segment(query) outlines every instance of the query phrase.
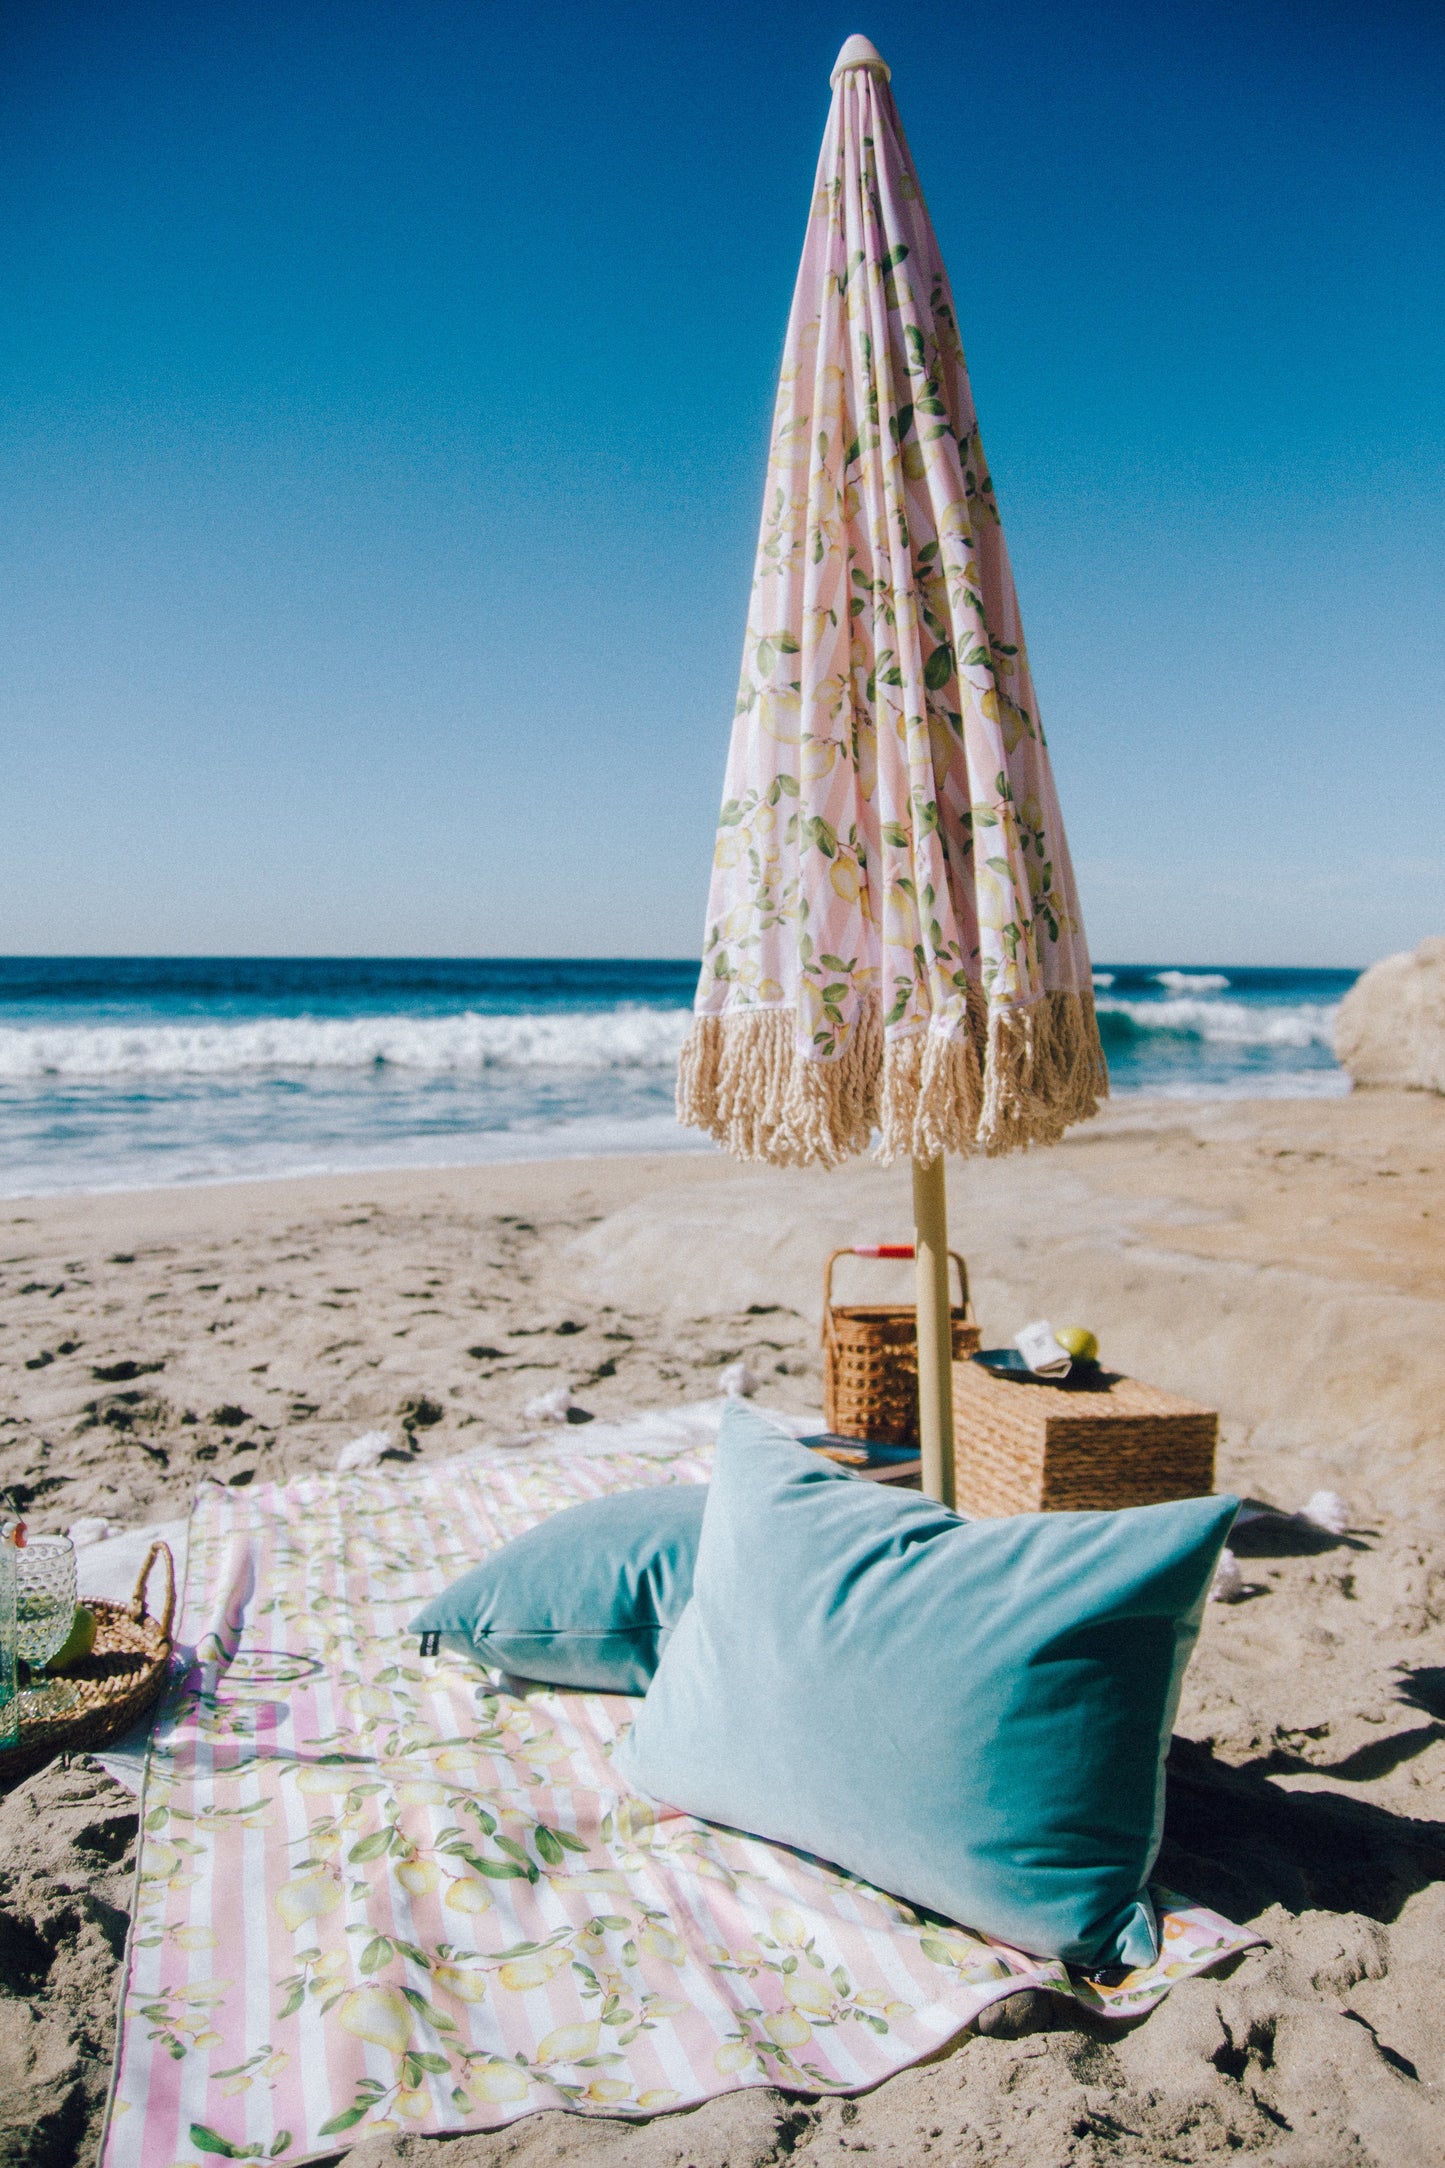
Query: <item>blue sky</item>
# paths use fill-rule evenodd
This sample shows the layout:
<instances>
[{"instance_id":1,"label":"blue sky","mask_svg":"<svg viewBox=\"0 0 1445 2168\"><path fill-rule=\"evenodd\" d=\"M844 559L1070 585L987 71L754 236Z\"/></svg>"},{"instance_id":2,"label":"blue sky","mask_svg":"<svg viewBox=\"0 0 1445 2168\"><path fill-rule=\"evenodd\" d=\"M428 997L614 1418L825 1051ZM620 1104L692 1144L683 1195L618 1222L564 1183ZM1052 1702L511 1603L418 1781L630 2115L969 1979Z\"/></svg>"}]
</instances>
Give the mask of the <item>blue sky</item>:
<instances>
[{"instance_id":1,"label":"blue sky","mask_svg":"<svg viewBox=\"0 0 1445 2168\"><path fill-rule=\"evenodd\" d=\"M953 280L1096 957L1356 964L1445 928L1445 21L1436 0L1174 0L968 0L968 5L464 6L457 0L13 0L0 21L0 789L4 802L6 951L686 955L697 945L745 614L774 382L837 46L859 28L885 53Z\"/></svg>"}]
</instances>

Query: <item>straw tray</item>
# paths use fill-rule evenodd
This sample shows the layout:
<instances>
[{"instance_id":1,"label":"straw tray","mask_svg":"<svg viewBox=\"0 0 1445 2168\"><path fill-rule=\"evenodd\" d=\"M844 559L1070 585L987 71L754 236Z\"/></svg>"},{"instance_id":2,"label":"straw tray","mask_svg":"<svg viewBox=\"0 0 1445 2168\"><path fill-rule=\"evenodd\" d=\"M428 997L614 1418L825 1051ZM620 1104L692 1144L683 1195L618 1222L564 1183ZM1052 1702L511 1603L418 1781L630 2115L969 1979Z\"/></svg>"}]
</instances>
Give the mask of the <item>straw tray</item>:
<instances>
[{"instance_id":1,"label":"straw tray","mask_svg":"<svg viewBox=\"0 0 1445 2168\"><path fill-rule=\"evenodd\" d=\"M839 1436L882 1444L919 1446L917 1310L913 1304L836 1305L832 1299L833 1270L839 1258L847 1256L906 1259L914 1255L910 1245L890 1245L834 1251L825 1267L823 1311L823 1405L828 1429ZM956 1252L949 1252L960 1281L960 1303L951 1309L953 1357L957 1362L978 1349L981 1337L970 1306L966 1263Z\"/></svg>"},{"instance_id":2,"label":"straw tray","mask_svg":"<svg viewBox=\"0 0 1445 2168\"><path fill-rule=\"evenodd\" d=\"M20 1731L16 1745L0 1748L0 1785L32 1773L58 1754L89 1751L122 1736L152 1705L161 1692L170 1664L175 1603L174 1563L167 1544L151 1545L129 1604L87 1598L86 1605L97 1621L96 1643L90 1655L50 1679L22 1691L19 1698ZM165 1592L160 1618L147 1614L145 1588L157 1560L164 1568Z\"/></svg>"},{"instance_id":3,"label":"straw tray","mask_svg":"<svg viewBox=\"0 0 1445 2168\"><path fill-rule=\"evenodd\" d=\"M976 1362L956 1362L953 1374L956 1486L958 1509L976 1517L1051 1510L1110 1510L1212 1493L1218 1414L1142 1381L1100 1370L1093 1389L1065 1388L1046 1381L995 1376Z\"/></svg>"}]
</instances>

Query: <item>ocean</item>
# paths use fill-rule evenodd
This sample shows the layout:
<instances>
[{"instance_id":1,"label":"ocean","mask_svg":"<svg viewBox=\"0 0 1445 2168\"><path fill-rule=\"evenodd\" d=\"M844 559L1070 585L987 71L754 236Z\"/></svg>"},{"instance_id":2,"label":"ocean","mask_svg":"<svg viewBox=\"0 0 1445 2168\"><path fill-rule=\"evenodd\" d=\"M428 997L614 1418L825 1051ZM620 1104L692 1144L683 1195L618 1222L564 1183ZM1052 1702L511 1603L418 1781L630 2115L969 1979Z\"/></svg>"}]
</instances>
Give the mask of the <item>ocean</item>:
<instances>
[{"instance_id":1,"label":"ocean","mask_svg":"<svg viewBox=\"0 0 1445 2168\"><path fill-rule=\"evenodd\" d=\"M696 982L695 961L0 958L0 1194L7 1197L308 1173L711 1147L672 1117L673 1068ZM1334 1011L1355 972L1118 964L1096 968L1097 999L1114 1092L1198 1098L1334 1094L1349 1088L1330 1044Z\"/></svg>"}]
</instances>

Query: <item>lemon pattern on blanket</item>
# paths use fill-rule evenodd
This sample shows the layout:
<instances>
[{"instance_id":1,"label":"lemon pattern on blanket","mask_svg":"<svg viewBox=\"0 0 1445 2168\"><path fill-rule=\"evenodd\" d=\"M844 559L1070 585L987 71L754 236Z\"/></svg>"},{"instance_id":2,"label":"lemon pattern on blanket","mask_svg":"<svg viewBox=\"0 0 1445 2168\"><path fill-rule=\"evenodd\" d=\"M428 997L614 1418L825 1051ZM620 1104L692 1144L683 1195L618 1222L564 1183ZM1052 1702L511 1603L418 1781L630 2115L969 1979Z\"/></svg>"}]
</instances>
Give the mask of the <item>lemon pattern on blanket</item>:
<instances>
[{"instance_id":1,"label":"lemon pattern on blanket","mask_svg":"<svg viewBox=\"0 0 1445 2168\"><path fill-rule=\"evenodd\" d=\"M695 1449L671 1456L542 1454L523 1462L481 1456L407 1474L315 1478L202 1495L193 1524L183 1634L196 1659L163 1708L147 1776L138 1895L105 2168L201 2168L212 2159L298 2163L376 2130L432 2132L496 2126L546 2106L647 2116L741 2086L773 2084L820 2092L865 2088L932 2051L998 1996L1037 1984L1122 2017L1256 1938L1164 1892L1164 1951L1154 1968L1104 1983L932 1920L821 1862L651 1806L618 1790L609 1758L634 1709L626 1699L538 1689L508 1694L458 1658L421 1659L404 1626L419 1604L478 1558L552 1512L610 1490L707 1480L709 1453Z\"/></svg>"}]
</instances>

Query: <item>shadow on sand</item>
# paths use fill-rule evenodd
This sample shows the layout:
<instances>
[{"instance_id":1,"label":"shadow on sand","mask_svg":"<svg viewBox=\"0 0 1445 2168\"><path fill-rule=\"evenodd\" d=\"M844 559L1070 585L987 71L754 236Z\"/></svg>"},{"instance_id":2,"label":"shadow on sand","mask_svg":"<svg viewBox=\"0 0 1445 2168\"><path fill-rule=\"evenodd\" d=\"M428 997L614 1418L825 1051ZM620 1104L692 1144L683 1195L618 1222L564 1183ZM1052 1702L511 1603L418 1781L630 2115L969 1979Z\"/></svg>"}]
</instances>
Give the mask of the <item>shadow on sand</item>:
<instances>
[{"instance_id":1,"label":"shadow on sand","mask_svg":"<svg viewBox=\"0 0 1445 2168\"><path fill-rule=\"evenodd\" d=\"M1310 1909L1363 1913L1381 1922L1393 1921L1407 1899L1445 1875L1445 1822L1414 1820L1371 1803L1323 1790L1284 1790L1270 1778L1282 1766L1278 1753L1238 1768L1217 1759L1208 1745L1175 1737L1168 1759L1165 1837L1158 1868L1159 1879L1235 1919L1249 1920L1275 1902L1294 1912ZM1431 1724L1360 1751L1373 1759L1403 1758L1440 1734ZM1365 1776L1376 1771L1351 1768L1358 1754L1332 1772L1286 1756L1287 1765L1315 1776Z\"/></svg>"}]
</instances>

